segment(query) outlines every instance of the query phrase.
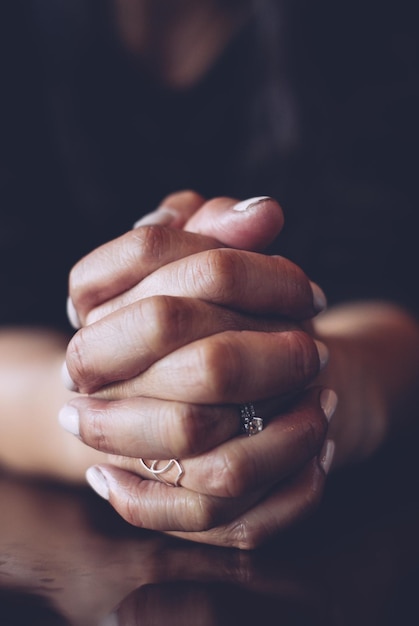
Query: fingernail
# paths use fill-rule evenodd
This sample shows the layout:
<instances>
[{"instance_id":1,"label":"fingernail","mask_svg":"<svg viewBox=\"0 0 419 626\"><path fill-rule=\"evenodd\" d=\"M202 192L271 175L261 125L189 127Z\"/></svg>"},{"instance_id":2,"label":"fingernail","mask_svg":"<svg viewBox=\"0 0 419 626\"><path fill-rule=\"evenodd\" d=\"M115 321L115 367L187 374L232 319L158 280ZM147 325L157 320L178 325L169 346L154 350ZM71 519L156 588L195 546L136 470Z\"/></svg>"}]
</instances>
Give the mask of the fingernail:
<instances>
[{"instance_id":1,"label":"fingernail","mask_svg":"<svg viewBox=\"0 0 419 626\"><path fill-rule=\"evenodd\" d=\"M176 215L172 210L162 207L144 216L134 223L133 229L146 225L160 225L164 226L169 225L175 219Z\"/></svg>"},{"instance_id":2,"label":"fingernail","mask_svg":"<svg viewBox=\"0 0 419 626\"><path fill-rule=\"evenodd\" d=\"M321 371L327 364L329 359L329 353L328 349L325 344L317 340L314 340L315 343L318 351L318 354L320 363L320 367Z\"/></svg>"},{"instance_id":3,"label":"fingernail","mask_svg":"<svg viewBox=\"0 0 419 626\"><path fill-rule=\"evenodd\" d=\"M259 197L255 197L248 199L242 201L236 204L232 207L233 210L239 212L243 212L247 210L262 201L272 199L268 196L261 196Z\"/></svg>"},{"instance_id":4,"label":"fingernail","mask_svg":"<svg viewBox=\"0 0 419 626\"><path fill-rule=\"evenodd\" d=\"M81 327L80 319L79 318L76 310L72 301L70 297L68 297L67 300L67 304L66 308L67 314L68 319L73 328L77 330Z\"/></svg>"},{"instance_id":5,"label":"fingernail","mask_svg":"<svg viewBox=\"0 0 419 626\"><path fill-rule=\"evenodd\" d=\"M324 444L319 456L319 465L326 475L329 473L333 461L335 450L335 444L333 440L328 439Z\"/></svg>"},{"instance_id":6,"label":"fingernail","mask_svg":"<svg viewBox=\"0 0 419 626\"><path fill-rule=\"evenodd\" d=\"M327 308L327 300L325 295L322 289L314 282L310 281L311 286L313 295L313 302L315 310L319 313Z\"/></svg>"},{"instance_id":7,"label":"fingernail","mask_svg":"<svg viewBox=\"0 0 419 626\"><path fill-rule=\"evenodd\" d=\"M68 404L60 409L58 416L58 420L60 424L65 430L74 435L78 436L80 435L79 422L79 414L76 408Z\"/></svg>"},{"instance_id":8,"label":"fingernail","mask_svg":"<svg viewBox=\"0 0 419 626\"><path fill-rule=\"evenodd\" d=\"M108 483L104 475L100 469L94 466L89 468L86 472L85 476L88 483L93 490L101 497L106 500L109 500L110 495Z\"/></svg>"},{"instance_id":9,"label":"fingernail","mask_svg":"<svg viewBox=\"0 0 419 626\"><path fill-rule=\"evenodd\" d=\"M323 389L320 395L320 404L323 411L328 421L330 421L335 411L337 405L338 399L337 394L333 390L329 389Z\"/></svg>"},{"instance_id":10,"label":"fingernail","mask_svg":"<svg viewBox=\"0 0 419 626\"><path fill-rule=\"evenodd\" d=\"M70 375L65 360L64 362L61 369L61 378L64 385L68 390L73 391L77 391L78 389L76 385L72 379Z\"/></svg>"}]
</instances>

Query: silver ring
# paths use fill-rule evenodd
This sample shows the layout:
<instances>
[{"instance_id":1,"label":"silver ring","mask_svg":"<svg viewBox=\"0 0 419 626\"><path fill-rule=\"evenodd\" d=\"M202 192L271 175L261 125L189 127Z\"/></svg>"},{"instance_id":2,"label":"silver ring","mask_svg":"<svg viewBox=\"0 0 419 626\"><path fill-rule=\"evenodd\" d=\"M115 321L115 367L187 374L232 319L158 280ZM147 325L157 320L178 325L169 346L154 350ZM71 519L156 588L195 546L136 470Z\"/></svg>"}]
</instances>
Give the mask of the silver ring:
<instances>
[{"instance_id":1,"label":"silver ring","mask_svg":"<svg viewBox=\"0 0 419 626\"><path fill-rule=\"evenodd\" d=\"M176 487L181 486L179 482L181 478L184 474L184 470L178 459L171 459L168 461L155 460L149 461L149 464L141 458L138 458L143 468L150 472L157 479L161 482L167 485L172 487ZM174 466L177 471L177 475L173 481L167 479L162 475L169 472ZM158 467L159 463L165 463L165 465L160 468Z\"/></svg>"},{"instance_id":2,"label":"silver ring","mask_svg":"<svg viewBox=\"0 0 419 626\"><path fill-rule=\"evenodd\" d=\"M263 418L256 416L256 412L253 403L246 403L240 407L241 429L243 433L249 436L252 436L263 430L264 423L263 422Z\"/></svg>"}]
</instances>

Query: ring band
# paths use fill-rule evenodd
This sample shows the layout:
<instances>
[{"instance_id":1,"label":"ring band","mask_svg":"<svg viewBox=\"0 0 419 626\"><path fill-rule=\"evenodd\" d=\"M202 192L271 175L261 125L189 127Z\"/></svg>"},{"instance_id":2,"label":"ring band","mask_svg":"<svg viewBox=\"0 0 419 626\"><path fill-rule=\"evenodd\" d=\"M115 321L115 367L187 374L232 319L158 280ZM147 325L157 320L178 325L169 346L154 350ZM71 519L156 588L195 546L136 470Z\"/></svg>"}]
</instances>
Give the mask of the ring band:
<instances>
[{"instance_id":1,"label":"ring band","mask_svg":"<svg viewBox=\"0 0 419 626\"><path fill-rule=\"evenodd\" d=\"M263 430L264 423L261 417L256 416L256 412L253 403L246 403L240 407L241 428L243 433L249 436L252 436Z\"/></svg>"},{"instance_id":2,"label":"ring band","mask_svg":"<svg viewBox=\"0 0 419 626\"><path fill-rule=\"evenodd\" d=\"M150 472L157 479L161 482L167 485L172 487L176 487L180 486L179 482L181 478L184 474L184 470L178 459L171 459L168 461L163 461L163 463L167 463L163 467L159 468L158 464L162 462L161 460L151 460L149 466L145 460L139 457L139 460L143 468ZM177 470L177 474L175 480L171 481L166 479L163 475L170 471L174 466Z\"/></svg>"}]
</instances>

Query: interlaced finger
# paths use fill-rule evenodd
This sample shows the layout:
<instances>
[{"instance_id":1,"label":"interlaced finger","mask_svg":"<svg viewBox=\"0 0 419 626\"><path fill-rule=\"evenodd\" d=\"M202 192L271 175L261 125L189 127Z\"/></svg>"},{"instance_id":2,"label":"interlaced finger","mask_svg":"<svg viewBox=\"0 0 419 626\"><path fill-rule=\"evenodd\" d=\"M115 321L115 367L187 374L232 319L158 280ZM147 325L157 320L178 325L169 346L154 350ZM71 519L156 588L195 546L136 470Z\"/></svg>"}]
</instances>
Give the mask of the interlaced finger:
<instances>
[{"instance_id":1,"label":"interlaced finger","mask_svg":"<svg viewBox=\"0 0 419 626\"><path fill-rule=\"evenodd\" d=\"M275 331L297 329L296 324L283 320L270 317L259 317L249 316L196 299L165 296L153 296L133 303L79 330L72 338L67 348L67 366L76 387L90 393L104 386L117 381L128 380L139 375L160 359L183 346L200 339L228 330L246 330Z\"/></svg>"},{"instance_id":2,"label":"interlaced finger","mask_svg":"<svg viewBox=\"0 0 419 626\"><path fill-rule=\"evenodd\" d=\"M180 465L182 472L180 484L188 489L208 495L227 498L237 498L243 496L249 491L273 485L295 473L320 451L326 435L330 418L333 411L324 411L320 397L321 390L317 387L308 391L289 409L276 414L269 413L267 405L258 405L258 414L263 415L265 424L262 431L253 436L240 435L236 425L236 436L231 437L222 444L192 458L181 458ZM178 467L167 466L169 460L157 463L155 467L163 472L160 476L147 469L153 464L149 458L145 464L135 458L120 457L112 459L112 463L147 478L164 478L166 482L176 482ZM234 411L238 417L238 407L230 407L230 425L235 424Z\"/></svg>"},{"instance_id":3,"label":"interlaced finger","mask_svg":"<svg viewBox=\"0 0 419 626\"><path fill-rule=\"evenodd\" d=\"M254 401L297 392L305 388L326 364L328 357L327 349L321 342L315 341L305 332L296 330L280 332L227 331L193 342L174 351L157 361L141 374L131 379L110 384L96 392L97 397L108 399L121 399L137 396L155 397L160 399L203 404L241 403L250 399ZM90 393L94 391L91 387L80 387L81 393Z\"/></svg>"},{"instance_id":4,"label":"interlaced finger","mask_svg":"<svg viewBox=\"0 0 419 626\"><path fill-rule=\"evenodd\" d=\"M282 257L224 248L212 248L167 264L146 277L130 289L92 310L86 317L86 323L90 324L118 309L140 299L157 295L165 295L195 298L249 313L277 315L299 320L309 318L317 314L324 306L318 287L312 283L301 269L292 262Z\"/></svg>"}]
</instances>

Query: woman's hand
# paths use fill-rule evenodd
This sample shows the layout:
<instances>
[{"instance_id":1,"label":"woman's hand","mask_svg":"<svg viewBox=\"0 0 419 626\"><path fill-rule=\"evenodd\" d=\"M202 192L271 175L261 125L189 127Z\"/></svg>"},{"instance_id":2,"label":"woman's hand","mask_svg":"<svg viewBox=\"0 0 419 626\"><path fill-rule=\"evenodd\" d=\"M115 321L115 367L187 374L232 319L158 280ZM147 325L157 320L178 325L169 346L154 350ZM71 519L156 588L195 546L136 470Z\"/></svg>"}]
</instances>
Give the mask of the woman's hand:
<instances>
[{"instance_id":1,"label":"woman's hand","mask_svg":"<svg viewBox=\"0 0 419 626\"><path fill-rule=\"evenodd\" d=\"M238 435L204 454L181 460L182 475L177 487L171 486L170 481L175 479L177 468L161 475L168 485L158 481L158 476L148 473L137 458L112 458L112 464L93 467L88 472L88 479L92 487L114 507L122 517L135 526L167 532L190 540L223 546L252 549L260 545L283 529L312 512L320 501L334 452L334 443L325 439L329 421L335 409L336 399L334 392L316 387L308 390L294 404L278 413L266 411L264 430L253 437ZM88 427L83 432L83 437L89 438Z\"/></svg>"},{"instance_id":2,"label":"woman's hand","mask_svg":"<svg viewBox=\"0 0 419 626\"><path fill-rule=\"evenodd\" d=\"M83 393L92 393L105 386L107 396L113 392L118 396L118 381L138 379L139 374L155 379L154 373L146 372L152 364L194 342L193 350L205 361L210 358L213 365L231 351L230 343L238 344L239 336L236 331L257 331L262 332L291 331L277 340L290 343L290 351L297 350L297 356L303 351L301 364L309 362L303 377L311 375L316 353L312 340L301 333L292 333L300 327L296 321L313 317L325 304L324 296L318 287L310 282L302 270L286 259L222 247L220 242L205 236L155 225L136 229L96 250L76 265L70 275L70 292L73 312L84 327L74 337L67 350L67 366L76 388ZM249 204L253 209L238 228L237 212L230 221L236 226L234 237L237 244L240 230L245 243L255 248L269 240L282 224L282 212L275 201L265 198ZM222 198L203 204L186 226L194 221L197 229L212 223L213 215L230 216L234 211L234 201ZM238 345L238 357L243 361L248 351L257 362L261 342L268 340L265 335L249 333L243 338L249 341L249 347ZM143 389L128 389L126 384L121 394L144 393ZM176 359L191 359L188 350L176 354ZM194 343L206 337L216 337L210 344ZM218 234L229 240L228 234L222 228ZM171 368L170 360L163 365ZM158 394L164 393L162 385Z\"/></svg>"},{"instance_id":3,"label":"woman's hand","mask_svg":"<svg viewBox=\"0 0 419 626\"><path fill-rule=\"evenodd\" d=\"M238 409L234 410L235 419L226 419L222 405L277 397L281 399L304 388L317 374L327 358L324 346L314 341L293 319L313 316L318 305L315 288L300 269L285 259L218 247L196 252L209 244L207 238L167 228L151 226L136 230L104 246L79 263L72 272L72 297L86 325L74 336L67 349L67 363L74 389L96 395L80 399L86 412L84 419L94 420L97 437L92 433L87 443L110 453L138 456L190 456L209 449L237 432ZM133 430L143 449L132 448ZM106 287L106 296L114 295L110 302L101 302ZM98 410L98 397L109 400ZM150 414L160 416L153 423L147 418ZM76 413L76 401L66 411ZM151 237L153 254L148 254ZM86 310L86 302L95 307Z\"/></svg>"},{"instance_id":4,"label":"woman's hand","mask_svg":"<svg viewBox=\"0 0 419 626\"><path fill-rule=\"evenodd\" d=\"M275 531L317 501L331 455L331 443L327 447L327 462L319 463L327 423L320 408L319 393L310 395L311 401L284 413L284 401L301 391L313 380L328 358L324 346L302 331L298 321L314 316L324 304L324 296L297 266L282 258L223 248L218 240L162 226L145 225L94 252L79 263L72 272L70 294L79 318L86 326L77 333L67 349L67 363L74 388L94 396L76 398L61 414L62 423L89 445L126 458L111 459L125 469L91 469L89 479L107 476L115 488L115 471L121 479L112 503L128 519L120 491L128 475L134 482L125 494L141 489L155 489L146 496L152 503L146 527L192 533L196 540L251 547L271 534L262 530L268 525ZM283 224L275 202L266 198L253 203L253 215L244 217L241 232L249 248L268 243L273 234L271 211L278 229ZM140 479L154 477L137 458L181 458L184 471L181 491ZM240 430L238 405L249 400L259 401L257 406L269 423L270 430L258 434L258 446L250 438L236 437ZM186 225L194 221L197 230L212 222L213 235L232 202L224 198L204 204ZM250 509L257 517L261 510L261 523L233 540L229 528L233 520ZM275 506L271 522L263 517L270 507L259 503L266 498L289 502L291 512L278 514ZM172 501L179 511L168 521L160 507ZM265 215L265 234L256 215L261 209ZM137 507L132 507L132 522L138 524ZM232 236L237 244L241 228L236 228ZM160 488L169 489L169 500ZM219 221L209 219L218 211ZM107 486L105 491L112 499L112 490Z\"/></svg>"},{"instance_id":5,"label":"woman's hand","mask_svg":"<svg viewBox=\"0 0 419 626\"><path fill-rule=\"evenodd\" d=\"M238 402L250 394L255 399L301 389L317 374L324 357L324 348L299 328L295 320L308 318L316 314L313 291L310 282L301 270L283 258L226 249L215 249L188 256L154 271L131 289L88 312L85 318L87 325L72 338L67 351L67 367L76 389L84 394L100 391L106 397L115 399L138 395L205 403Z\"/></svg>"},{"instance_id":6,"label":"woman's hand","mask_svg":"<svg viewBox=\"0 0 419 626\"><path fill-rule=\"evenodd\" d=\"M225 247L254 251L262 250L277 237L283 225L283 213L277 202L269 198L256 198L238 203L228 198L219 198L206 202L194 192L180 192L165 199L161 208L139 221L136 228L123 236L99 248L80 261L73 269L70 275L69 313L75 327L88 323L87 316L91 310L131 289L140 281L160 267L198 252ZM317 287L317 294L324 299ZM137 228L141 224L147 228ZM170 230L162 228L170 225ZM170 204L170 212L166 207Z\"/></svg>"}]
</instances>

